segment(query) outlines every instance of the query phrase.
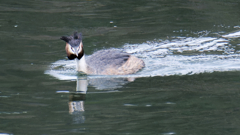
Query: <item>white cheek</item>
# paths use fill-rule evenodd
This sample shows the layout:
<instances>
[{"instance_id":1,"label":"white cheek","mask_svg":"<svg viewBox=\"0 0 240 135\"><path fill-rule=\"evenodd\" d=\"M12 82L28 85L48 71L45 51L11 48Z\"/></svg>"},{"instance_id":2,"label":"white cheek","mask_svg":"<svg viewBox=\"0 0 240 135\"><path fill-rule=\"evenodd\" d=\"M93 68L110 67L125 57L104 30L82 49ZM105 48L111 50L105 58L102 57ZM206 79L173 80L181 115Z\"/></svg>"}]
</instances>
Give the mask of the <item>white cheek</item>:
<instances>
[{"instance_id":1,"label":"white cheek","mask_svg":"<svg viewBox=\"0 0 240 135\"><path fill-rule=\"evenodd\" d=\"M78 49L78 53L80 53L82 50L82 42L81 42Z\"/></svg>"},{"instance_id":2,"label":"white cheek","mask_svg":"<svg viewBox=\"0 0 240 135\"><path fill-rule=\"evenodd\" d=\"M81 46L78 50L78 52L79 54L82 50Z\"/></svg>"},{"instance_id":3,"label":"white cheek","mask_svg":"<svg viewBox=\"0 0 240 135\"><path fill-rule=\"evenodd\" d=\"M69 44L68 49L69 51L74 54L74 52Z\"/></svg>"}]
</instances>

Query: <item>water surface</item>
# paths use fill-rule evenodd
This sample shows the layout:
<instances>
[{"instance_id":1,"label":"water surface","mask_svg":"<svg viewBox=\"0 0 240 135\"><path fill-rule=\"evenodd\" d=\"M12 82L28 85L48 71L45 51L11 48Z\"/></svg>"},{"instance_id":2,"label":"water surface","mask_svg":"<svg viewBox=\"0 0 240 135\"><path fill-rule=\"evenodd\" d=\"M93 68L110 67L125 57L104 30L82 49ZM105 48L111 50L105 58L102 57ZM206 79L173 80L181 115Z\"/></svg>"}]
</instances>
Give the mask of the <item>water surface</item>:
<instances>
[{"instance_id":1,"label":"water surface","mask_svg":"<svg viewBox=\"0 0 240 135\"><path fill-rule=\"evenodd\" d=\"M175 134L207 134L211 135L224 134L239 134L239 89L240 71L239 52L240 38L239 1L235 0L227 1L220 1L210 0L206 1L198 0L180 1L176 0L170 1L155 1L151 0L129 1L112 1L108 0L100 1L91 0L77 1L26 1L2 0L0 4L0 39L1 43L0 48L0 134L122 134L162 134L166 135ZM70 35L75 31L82 32L84 37L83 42L85 51L88 56L99 49L118 48L141 58L145 61L146 67L138 73L127 76L88 76L80 74L75 71L74 61L67 60L64 48L66 43L58 39L63 35Z\"/></svg>"}]
</instances>

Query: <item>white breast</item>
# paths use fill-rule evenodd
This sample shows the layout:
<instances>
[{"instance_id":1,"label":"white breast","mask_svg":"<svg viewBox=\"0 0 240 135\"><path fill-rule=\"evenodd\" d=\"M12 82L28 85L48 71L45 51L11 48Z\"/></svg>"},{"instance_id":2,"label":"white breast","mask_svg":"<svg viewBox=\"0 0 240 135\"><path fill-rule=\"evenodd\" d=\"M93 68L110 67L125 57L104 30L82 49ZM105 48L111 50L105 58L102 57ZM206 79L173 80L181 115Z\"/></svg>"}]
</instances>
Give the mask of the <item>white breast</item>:
<instances>
[{"instance_id":1,"label":"white breast","mask_svg":"<svg viewBox=\"0 0 240 135\"><path fill-rule=\"evenodd\" d=\"M88 73L87 64L85 59L85 55L83 55L83 56L80 60L76 59L77 65L77 71L81 71L85 73Z\"/></svg>"}]
</instances>

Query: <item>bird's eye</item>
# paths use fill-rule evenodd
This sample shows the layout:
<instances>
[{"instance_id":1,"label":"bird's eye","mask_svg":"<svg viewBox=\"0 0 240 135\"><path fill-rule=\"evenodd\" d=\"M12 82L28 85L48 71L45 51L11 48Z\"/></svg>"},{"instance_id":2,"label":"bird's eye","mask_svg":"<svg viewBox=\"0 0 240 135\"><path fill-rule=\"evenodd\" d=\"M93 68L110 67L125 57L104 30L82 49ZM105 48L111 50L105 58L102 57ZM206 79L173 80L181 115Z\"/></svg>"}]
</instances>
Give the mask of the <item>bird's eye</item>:
<instances>
[{"instance_id":1,"label":"bird's eye","mask_svg":"<svg viewBox=\"0 0 240 135\"><path fill-rule=\"evenodd\" d=\"M71 49L74 53L74 50L71 46Z\"/></svg>"}]
</instances>

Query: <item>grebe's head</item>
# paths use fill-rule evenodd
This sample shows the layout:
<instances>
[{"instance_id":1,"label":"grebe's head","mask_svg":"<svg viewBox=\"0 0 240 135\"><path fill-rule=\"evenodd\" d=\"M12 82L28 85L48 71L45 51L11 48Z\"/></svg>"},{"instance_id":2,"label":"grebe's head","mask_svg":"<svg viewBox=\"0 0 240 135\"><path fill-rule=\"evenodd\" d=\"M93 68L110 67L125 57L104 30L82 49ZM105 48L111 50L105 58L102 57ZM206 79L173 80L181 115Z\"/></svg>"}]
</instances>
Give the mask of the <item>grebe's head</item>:
<instances>
[{"instance_id":1,"label":"grebe's head","mask_svg":"<svg viewBox=\"0 0 240 135\"><path fill-rule=\"evenodd\" d=\"M66 42L66 46L65 48L68 58L71 60L76 58L81 59L84 54L83 46L82 41L82 34L80 33L74 32L73 36L62 36L60 39L65 41Z\"/></svg>"}]
</instances>

